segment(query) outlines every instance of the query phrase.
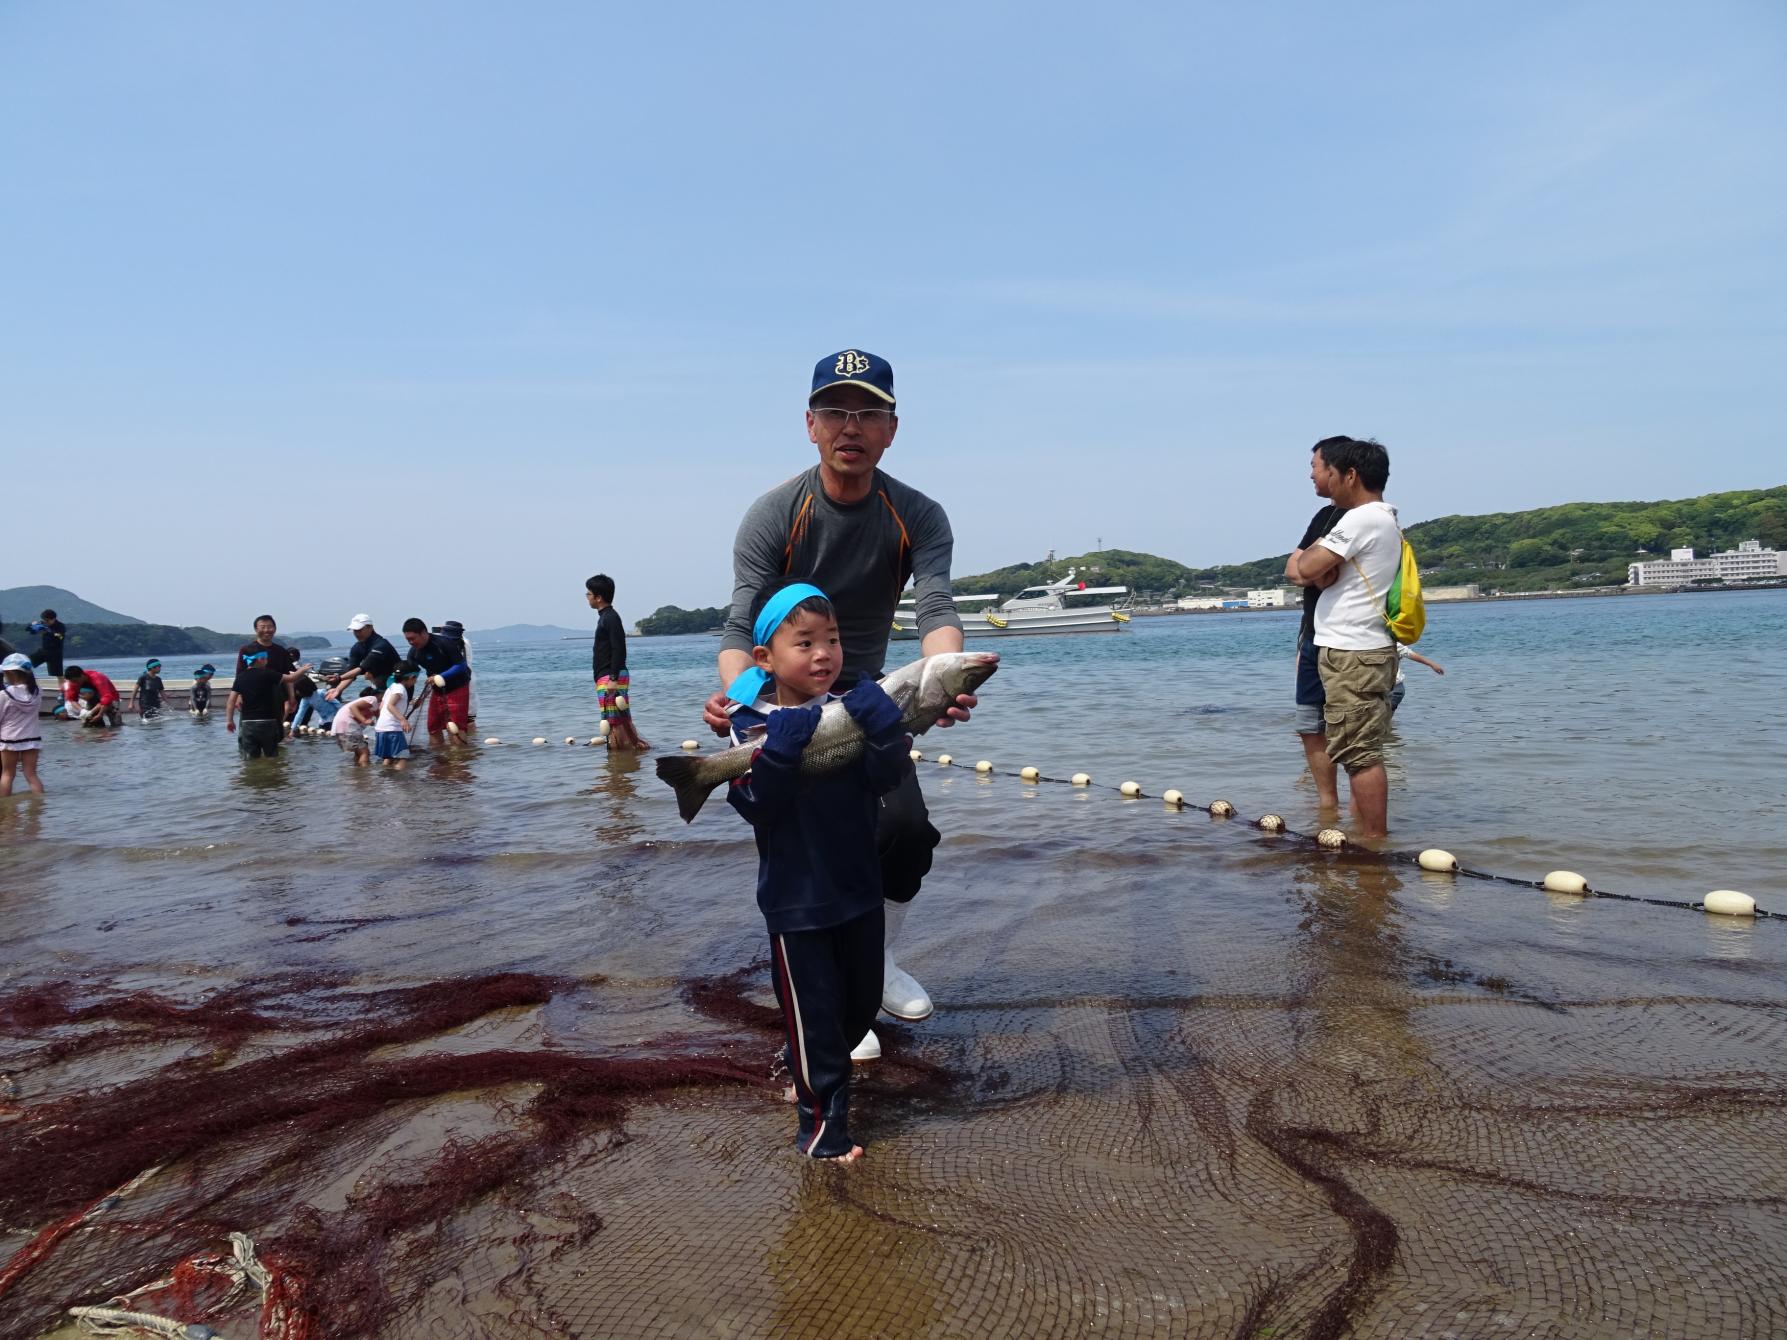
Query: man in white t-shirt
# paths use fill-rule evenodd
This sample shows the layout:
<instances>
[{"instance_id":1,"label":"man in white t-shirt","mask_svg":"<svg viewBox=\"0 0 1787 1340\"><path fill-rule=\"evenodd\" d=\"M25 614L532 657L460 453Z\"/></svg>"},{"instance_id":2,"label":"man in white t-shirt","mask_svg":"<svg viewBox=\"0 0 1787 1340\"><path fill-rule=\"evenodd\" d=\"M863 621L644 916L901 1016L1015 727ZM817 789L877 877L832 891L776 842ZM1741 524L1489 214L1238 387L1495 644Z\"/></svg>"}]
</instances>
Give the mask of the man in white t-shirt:
<instances>
[{"instance_id":1,"label":"man in white t-shirt","mask_svg":"<svg viewBox=\"0 0 1787 1340\"><path fill-rule=\"evenodd\" d=\"M1384 599L1400 565L1401 535L1395 510L1382 497L1389 473L1389 454L1375 441L1331 437L1318 445L1316 453L1325 471L1329 498L1347 510L1329 531L1295 557L1295 580L1323 588L1315 609L1314 639L1326 702L1323 709L1328 754L1348 775L1354 813L1364 839L1387 837L1387 781L1382 750L1390 719L1390 701L1399 657L1385 620Z\"/></svg>"}]
</instances>

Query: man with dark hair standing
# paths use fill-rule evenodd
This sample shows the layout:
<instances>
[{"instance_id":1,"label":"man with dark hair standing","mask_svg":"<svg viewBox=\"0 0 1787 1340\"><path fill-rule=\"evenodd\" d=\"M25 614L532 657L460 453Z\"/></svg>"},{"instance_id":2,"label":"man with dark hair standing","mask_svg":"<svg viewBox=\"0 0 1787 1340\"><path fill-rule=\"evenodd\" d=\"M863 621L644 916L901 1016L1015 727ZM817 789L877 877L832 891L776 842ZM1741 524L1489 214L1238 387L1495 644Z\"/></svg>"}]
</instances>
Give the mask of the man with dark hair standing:
<instances>
[{"instance_id":1,"label":"man with dark hair standing","mask_svg":"<svg viewBox=\"0 0 1787 1340\"><path fill-rule=\"evenodd\" d=\"M1345 511L1332 528L1292 560L1291 579L1321 588L1315 611L1314 638L1325 699L1326 748L1335 765L1347 771L1355 818L1366 840L1387 837L1387 779L1381 750L1388 730L1398 655L1386 621L1384 600L1401 562L1401 533L1395 509L1382 500L1390 469L1387 451L1375 441L1333 437L1318 444L1316 452L1327 472L1328 496Z\"/></svg>"},{"instance_id":2,"label":"man with dark hair standing","mask_svg":"<svg viewBox=\"0 0 1787 1340\"><path fill-rule=\"evenodd\" d=\"M884 359L854 348L821 358L815 368L805 416L809 440L818 449L819 463L752 502L739 528L734 545L734 594L717 661L722 690L708 700L703 717L718 735L730 730L724 689L752 665L752 604L759 593L785 577L808 581L826 592L835 608L845 659L838 686L847 691L862 675L881 676L895 609L909 580L914 588L922 655L963 650L963 639L950 584L953 539L946 513L935 501L878 470L879 462L894 441L898 420L892 368ZM885 905L883 1009L897 1018L919 1021L934 1010L929 994L894 959L891 950L941 838L929 819L914 773L883 798L877 840ZM879 1042L872 1030L852 1051L855 1060L879 1057ZM976 699L964 694L940 725L967 720Z\"/></svg>"},{"instance_id":3,"label":"man with dark hair standing","mask_svg":"<svg viewBox=\"0 0 1787 1340\"><path fill-rule=\"evenodd\" d=\"M640 738L630 713L631 687L624 622L612 605L616 589L613 579L605 574L597 574L586 580L586 602L599 614L592 646L592 667L600 716L609 750L647 752L651 746Z\"/></svg>"},{"instance_id":4,"label":"man with dark hair standing","mask_svg":"<svg viewBox=\"0 0 1787 1340\"><path fill-rule=\"evenodd\" d=\"M1335 574L1329 573L1323 581L1305 584L1297 576L1298 560L1311 545L1328 533L1346 510L1330 502L1316 512L1286 564L1286 579L1303 587L1303 612L1298 634L1294 699L1296 711L1295 728L1304 750L1308 767L1317 789L1319 806L1324 812L1338 809L1336 768L1326 749L1322 711L1325 697L1317 664L1317 651L1314 641L1315 610L1322 588L1333 583ZM1317 497L1330 500L1329 488L1332 472L1320 454L1322 445L1352 440L1341 437L1324 439L1311 450L1310 477Z\"/></svg>"},{"instance_id":5,"label":"man with dark hair standing","mask_svg":"<svg viewBox=\"0 0 1787 1340\"><path fill-rule=\"evenodd\" d=\"M438 743L445 733L464 735L470 723L469 707L471 674L463 641L444 633L432 633L424 620L410 617L402 626L403 636L411 651L403 664L427 675L432 691L429 696L427 726L431 739Z\"/></svg>"},{"instance_id":6,"label":"man with dark hair standing","mask_svg":"<svg viewBox=\"0 0 1787 1340\"><path fill-rule=\"evenodd\" d=\"M239 647L230 694L226 702L226 731L238 735L239 751L244 758L276 757L294 684L300 672L298 650L275 642L276 620L268 613L254 619L254 640ZM241 732L237 731L237 713L241 713Z\"/></svg>"}]
</instances>

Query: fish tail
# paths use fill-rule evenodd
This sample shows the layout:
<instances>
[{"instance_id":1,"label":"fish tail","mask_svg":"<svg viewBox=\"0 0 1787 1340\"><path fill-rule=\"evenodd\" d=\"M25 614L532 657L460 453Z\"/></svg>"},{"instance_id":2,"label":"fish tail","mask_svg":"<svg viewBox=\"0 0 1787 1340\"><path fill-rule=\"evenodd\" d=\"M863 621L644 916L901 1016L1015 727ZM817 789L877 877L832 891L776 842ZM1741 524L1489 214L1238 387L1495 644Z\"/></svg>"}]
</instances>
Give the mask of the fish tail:
<instances>
[{"instance_id":1,"label":"fish tail","mask_svg":"<svg viewBox=\"0 0 1787 1340\"><path fill-rule=\"evenodd\" d=\"M657 776L675 789L679 813L686 823L691 822L718 783L701 781L701 760L681 755L663 755L656 760Z\"/></svg>"}]
</instances>

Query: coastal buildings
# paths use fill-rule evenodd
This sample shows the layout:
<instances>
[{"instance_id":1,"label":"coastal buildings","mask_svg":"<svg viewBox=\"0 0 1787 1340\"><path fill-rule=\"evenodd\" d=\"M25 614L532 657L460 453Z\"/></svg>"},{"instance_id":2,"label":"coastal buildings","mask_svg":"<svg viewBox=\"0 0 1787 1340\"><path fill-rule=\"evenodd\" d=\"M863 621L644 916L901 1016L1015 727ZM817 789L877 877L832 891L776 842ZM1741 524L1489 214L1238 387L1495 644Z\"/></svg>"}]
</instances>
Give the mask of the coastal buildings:
<instances>
[{"instance_id":1,"label":"coastal buildings","mask_svg":"<svg viewBox=\"0 0 1787 1340\"><path fill-rule=\"evenodd\" d=\"M1673 550L1669 559L1628 564L1628 583L1637 586L1679 585L1700 581L1738 581L1787 577L1787 552L1765 549L1755 539L1740 542L1737 549L1697 559L1692 548Z\"/></svg>"},{"instance_id":2,"label":"coastal buildings","mask_svg":"<svg viewBox=\"0 0 1787 1340\"><path fill-rule=\"evenodd\" d=\"M1235 595L1219 596L1182 597L1177 600L1177 609L1186 611L1284 608L1300 599L1282 587L1249 591L1244 597Z\"/></svg>"}]
</instances>

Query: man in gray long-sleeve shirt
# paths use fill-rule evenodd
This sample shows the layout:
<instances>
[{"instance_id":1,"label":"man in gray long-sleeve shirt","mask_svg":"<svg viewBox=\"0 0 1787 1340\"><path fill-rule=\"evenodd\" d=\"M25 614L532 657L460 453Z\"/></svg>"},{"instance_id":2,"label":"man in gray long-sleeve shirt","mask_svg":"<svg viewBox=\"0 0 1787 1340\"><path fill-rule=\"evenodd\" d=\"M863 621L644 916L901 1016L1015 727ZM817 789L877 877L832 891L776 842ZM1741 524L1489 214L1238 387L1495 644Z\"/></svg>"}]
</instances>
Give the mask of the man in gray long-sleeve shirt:
<instances>
[{"instance_id":1,"label":"man in gray long-sleeve shirt","mask_svg":"<svg viewBox=\"0 0 1787 1340\"><path fill-rule=\"evenodd\" d=\"M946 514L937 503L877 468L898 429L892 368L876 356L852 348L819 360L805 417L809 439L818 449L820 463L755 500L740 525L734 547L734 594L717 664L724 686L752 665L751 605L761 590L786 577L810 581L826 592L838 614L845 665L838 684L847 689L862 673L881 675L895 611L908 581L914 586L922 655L963 650L949 577L953 540ZM914 775L909 773L899 789L885 797L878 832L886 915L883 1010L910 1021L927 1017L934 1007L927 993L892 957L891 946L927 871L940 836L930 822ZM730 729L723 690L709 699L704 717L717 734ZM940 725L967 720L976 699L965 694ZM852 1053L859 1061L880 1055L873 1031Z\"/></svg>"}]
</instances>

